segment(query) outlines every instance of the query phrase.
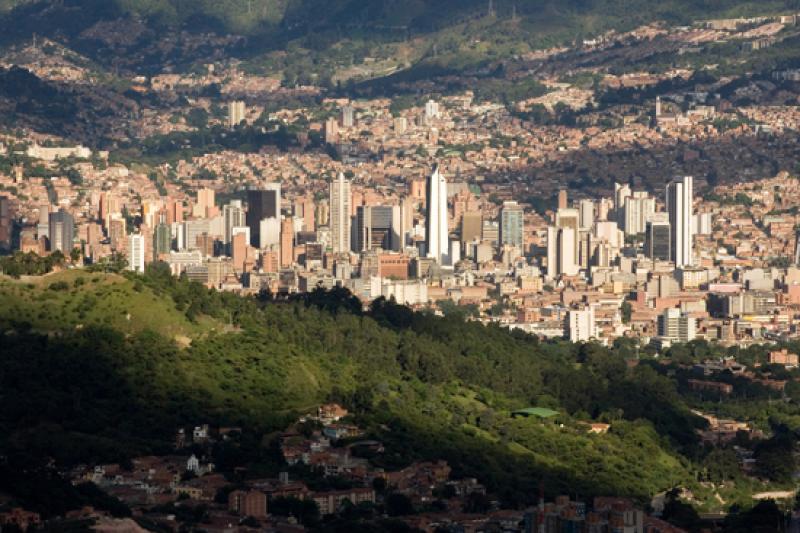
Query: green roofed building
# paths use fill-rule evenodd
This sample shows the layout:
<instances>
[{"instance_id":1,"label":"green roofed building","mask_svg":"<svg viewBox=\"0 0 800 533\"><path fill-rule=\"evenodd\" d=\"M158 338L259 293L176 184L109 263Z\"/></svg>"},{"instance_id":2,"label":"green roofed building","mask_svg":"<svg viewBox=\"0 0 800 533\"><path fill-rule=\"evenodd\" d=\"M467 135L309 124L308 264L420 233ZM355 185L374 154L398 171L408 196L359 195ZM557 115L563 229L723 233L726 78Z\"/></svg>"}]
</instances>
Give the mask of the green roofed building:
<instances>
[{"instance_id":1,"label":"green roofed building","mask_svg":"<svg viewBox=\"0 0 800 533\"><path fill-rule=\"evenodd\" d=\"M551 409L539 407L531 407L511 412L512 417L521 416L529 417L533 416L544 419L550 418L559 414L558 412Z\"/></svg>"}]
</instances>

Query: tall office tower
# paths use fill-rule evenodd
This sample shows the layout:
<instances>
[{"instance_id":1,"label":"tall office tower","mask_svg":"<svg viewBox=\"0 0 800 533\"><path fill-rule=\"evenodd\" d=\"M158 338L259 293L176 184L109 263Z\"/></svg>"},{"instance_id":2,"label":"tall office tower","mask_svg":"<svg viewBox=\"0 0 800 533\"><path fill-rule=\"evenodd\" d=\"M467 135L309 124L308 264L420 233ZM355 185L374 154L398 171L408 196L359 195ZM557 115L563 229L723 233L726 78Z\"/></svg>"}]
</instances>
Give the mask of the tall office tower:
<instances>
[{"instance_id":1,"label":"tall office tower","mask_svg":"<svg viewBox=\"0 0 800 533\"><path fill-rule=\"evenodd\" d=\"M597 337L597 330L595 318L595 311L593 306L588 306L581 310L569 310L567 315L566 324L566 337L573 342L586 342Z\"/></svg>"},{"instance_id":2,"label":"tall office tower","mask_svg":"<svg viewBox=\"0 0 800 533\"><path fill-rule=\"evenodd\" d=\"M247 257L248 237L247 232L238 233L232 234L230 244L232 261L235 272L240 273L244 272L245 264Z\"/></svg>"},{"instance_id":3,"label":"tall office tower","mask_svg":"<svg viewBox=\"0 0 800 533\"><path fill-rule=\"evenodd\" d=\"M465 243L470 243L477 240L480 241L482 237L482 223L483 225L482 214L480 211L470 211L463 214L461 224L461 240Z\"/></svg>"},{"instance_id":4,"label":"tall office tower","mask_svg":"<svg viewBox=\"0 0 800 533\"><path fill-rule=\"evenodd\" d=\"M589 199L582 199L579 203L579 228L582 230L590 230L594 224L595 216L595 203Z\"/></svg>"},{"instance_id":5,"label":"tall office tower","mask_svg":"<svg viewBox=\"0 0 800 533\"><path fill-rule=\"evenodd\" d=\"M281 221L281 238L280 247L281 261L280 259L281 268L286 268L291 266L294 261L294 224L292 218L286 218Z\"/></svg>"},{"instance_id":6,"label":"tall office tower","mask_svg":"<svg viewBox=\"0 0 800 533\"><path fill-rule=\"evenodd\" d=\"M261 220L260 227L258 248L262 250L271 248L271 247L280 245L281 231L281 219L274 217L271 217Z\"/></svg>"},{"instance_id":7,"label":"tall office tower","mask_svg":"<svg viewBox=\"0 0 800 533\"><path fill-rule=\"evenodd\" d=\"M563 189L558 191L557 209L566 209L568 206L568 195L567 190Z\"/></svg>"},{"instance_id":8,"label":"tall office tower","mask_svg":"<svg viewBox=\"0 0 800 533\"><path fill-rule=\"evenodd\" d=\"M677 308L666 308L662 314L658 316L658 336L667 341L685 343L694 340L696 336L696 319L687 315Z\"/></svg>"},{"instance_id":9,"label":"tall office tower","mask_svg":"<svg viewBox=\"0 0 800 533\"><path fill-rule=\"evenodd\" d=\"M133 234L128 237L128 270L142 273L145 269L145 236L141 234Z\"/></svg>"},{"instance_id":10,"label":"tall office tower","mask_svg":"<svg viewBox=\"0 0 800 533\"><path fill-rule=\"evenodd\" d=\"M228 246L231 242L232 236L232 228L237 227L246 226L246 218L244 209L243 209L241 200L231 200L228 204L223 207L223 223L224 227L223 236L223 243Z\"/></svg>"},{"instance_id":11,"label":"tall office tower","mask_svg":"<svg viewBox=\"0 0 800 533\"><path fill-rule=\"evenodd\" d=\"M401 251L406 247L408 236L413 230L413 201L408 197L403 197L400 201L400 205L396 207L393 219L392 249L396 251Z\"/></svg>"},{"instance_id":12,"label":"tall office tower","mask_svg":"<svg viewBox=\"0 0 800 533\"><path fill-rule=\"evenodd\" d=\"M667 208L671 229L671 258L677 268L693 265L692 251L693 247L693 179L690 175L673 180L667 187Z\"/></svg>"},{"instance_id":13,"label":"tall office tower","mask_svg":"<svg viewBox=\"0 0 800 533\"><path fill-rule=\"evenodd\" d=\"M280 218L281 193L280 188L280 183L267 183L264 190L248 190L247 194L248 208L246 216L246 223L250 230L251 246L260 247L260 224L263 219L272 217L276 218Z\"/></svg>"},{"instance_id":14,"label":"tall office tower","mask_svg":"<svg viewBox=\"0 0 800 533\"><path fill-rule=\"evenodd\" d=\"M426 256L434 259L441 265L446 261L449 247L448 213L447 206L447 182L439 171L438 165L434 165L432 172L427 181L426 194L427 199L426 218Z\"/></svg>"},{"instance_id":15,"label":"tall office tower","mask_svg":"<svg viewBox=\"0 0 800 533\"><path fill-rule=\"evenodd\" d=\"M354 108L349 104L341 107L341 124L343 128L352 128L354 125Z\"/></svg>"},{"instance_id":16,"label":"tall office tower","mask_svg":"<svg viewBox=\"0 0 800 533\"><path fill-rule=\"evenodd\" d=\"M171 227L162 222L155 227L153 239L153 247L154 259L158 260L160 256L169 254L172 248L172 242Z\"/></svg>"},{"instance_id":17,"label":"tall office tower","mask_svg":"<svg viewBox=\"0 0 800 533\"><path fill-rule=\"evenodd\" d=\"M524 235L523 231L524 221L524 214L523 209L516 201L506 201L501 209L500 216L500 239L501 243L515 246L522 247Z\"/></svg>"},{"instance_id":18,"label":"tall office tower","mask_svg":"<svg viewBox=\"0 0 800 533\"><path fill-rule=\"evenodd\" d=\"M68 256L73 249L74 233L74 219L71 214L62 209L57 212L50 213L48 221L49 231L50 250L54 251L58 250Z\"/></svg>"},{"instance_id":19,"label":"tall office tower","mask_svg":"<svg viewBox=\"0 0 800 533\"><path fill-rule=\"evenodd\" d=\"M547 278L555 278L560 275L572 276L577 275L579 271L578 240L578 231L572 227L562 227L562 228L550 226L547 233Z\"/></svg>"},{"instance_id":20,"label":"tall office tower","mask_svg":"<svg viewBox=\"0 0 800 533\"><path fill-rule=\"evenodd\" d=\"M208 188L201 188L197 194L197 202L194 207L193 211L193 215L198 218L205 218L214 216L215 200L215 190Z\"/></svg>"},{"instance_id":21,"label":"tall office tower","mask_svg":"<svg viewBox=\"0 0 800 533\"><path fill-rule=\"evenodd\" d=\"M646 225L645 240L645 254L649 259L669 261L671 257L671 229L667 213L655 213L650 218Z\"/></svg>"},{"instance_id":22,"label":"tall office tower","mask_svg":"<svg viewBox=\"0 0 800 533\"><path fill-rule=\"evenodd\" d=\"M394 216L394 211L393 206L360 206L357 208L356 221L356 236L355 251L359 252L367 250L373 250L379 248L384 250L388 250L392 249L392 224Z\"/></svg>"},{"instance_id":23,"label":"tall office tower","mask_svg":"<svg viewBox=\"0 0 800 533\"><path fill-rule=\"evenodd\" d=\"M228 104L228 126L232 129L241 124L245 120L246 114L245 102L236 100L238 101L230 101Z\"/></svg>"},{"instance_id":24,"label":"tall office tower","mask_svg":"<svg viewBox=\"0 0 800 533\"><path fill-rule=\"evenodd\" d=\"M344 174L340 172L336 180L332 181L329 188L330 219L331 241L332 249L334 253L342 253L349 252L351 247L350 238L351 187L349 181L345 179Z\"/></svg>"},{"instance_id":25,"label":"tall office tower","mask_svg":"<svg viewBox=\"0 0 800 533\"><path fill-rule=\"evenodd\" d=\"M615 219L621 226L623 223L623 214L625 199L626 198L631 195L631 188L626 184L622 185L615 182L614 187L614 205Z\"/></svg>"},{"instance_id":26,"label":"tall office tower","mask_svg":"<svg viewBox=\"0 0 800 533\"><path fill-rule=\"evenodd\" d=\"M609 212L613 206L613 201L608 198L603 198L598 201L597 207L597 214L596 221L608 221Z\"/></svg>"},{"instance_id":27,"label":"tall office tower","mask_svg":"<svg viewBox=\"0 0 800 533\"><path fill-rule=\"evenodd\" d=\"M625 198L623 212L623 229L626 235L636 235L645 232L645 226L647 221L655 211L655 199L648 196L647 192L638 191Z\"/></svg>"}]
</instances>

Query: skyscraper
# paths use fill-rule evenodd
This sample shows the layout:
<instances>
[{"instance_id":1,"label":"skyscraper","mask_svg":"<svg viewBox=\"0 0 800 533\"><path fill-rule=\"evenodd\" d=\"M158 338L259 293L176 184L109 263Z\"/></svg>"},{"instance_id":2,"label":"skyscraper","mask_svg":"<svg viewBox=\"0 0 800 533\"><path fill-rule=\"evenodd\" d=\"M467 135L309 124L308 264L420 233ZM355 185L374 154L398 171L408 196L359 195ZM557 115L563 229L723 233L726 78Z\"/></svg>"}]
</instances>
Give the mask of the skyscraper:
<instances>
[{"instance_id":1,"label":"skyscraper","mask_svg":"<svg viewBox=\"0 0 800 533\"><path fill-rule=\"evenodd\" d=\"M291 218L282 219L281 225L280 246L280 252L281 258L280 263L282 268L290 267L294 260L294 224Z\"/></svg>"},{"instance_id":2,"label":"skyscraper","mask_svg":"<svg viewBox=\"0 0 800 533\"><path fill-rule=\"evenodd\" d=\"M655 211L655 199L648 196L647 192L638 191L633 193L629 196L625 197L623 206L623 229L626 235L636 235L645 232L645 226L648 219Z\"/></svg>"},{"instance_id":3,"label":"skyscraper","mask_svg":"<svg viewBox=\"0 0 800 533\"><path fill-rule=\"evenodd\" d=\"M438 165L435 165L428 179L426 189L427 202L426 215L426 256L434 259L441 265L447 258L449 244L448 239L449 235L448 224L447 197L447 184L445 179L439 171Z\"/></svg>"},{"instance_id":4,"label":"skyscraper","mask_svg":"<svg viewBox=\"0 0 800 533\"><path fill-rule=\"evenodd\" d=\"M359 206L357 209L356 222L357 222L355 247L357 252L379 248L386 250L392 249L392 227L394 211L392 206Z\"/></svg>"},{"instance_id":5,"label":"skyscraper","mask_svg":"<svg viewBox=\"0 0 800 533\"><path fill-rule=\"evenodd\" d=\"M57 212L50 213L48 221L49 229L50 250L54 251L58 250L67 255L72 251L74 238L74 219L71 214L62 209Z\"/></svg>"},{"instance_id":6,"label":"skyscraper","mask_svg":"<svg viewBox=\"0 0 800 533\"><path fill-rule=\"evenodd\" d=\"M246 223L250 230L251 246L260 247L260 224L263 219L268 218L280 218L281 192L280 183L267 183L264 190L248 190L247 194L248 208L246 219Z\"/></svg>"},{"instance_id":7,"label":"skyscraper","mask_svg":"<svg viewBox=\"0 0 800 533\"><path fill-rule=\"evenodd\" d=\"M350 229L351 195L350 182L345 179L344 174L340 172L336 180L331 183L329 189L330 217L331 241L331 245L333 252L338 253L350 252Z\"/></svg>"},{"instance_id":8,"label":"skyscraper","mask_svg":"<svg viewBox=\"0 0 800 533\"><path fill-rule=\"evenodd\" d=\"M522 207L515 201L505 201L500 214L501 221L500 226L500 239L502 244L507 244L519 247L522 247L523 241L523 236L524 214Z\"/></svg>"},{"instance_id":9,"label":"skyscraper","mask_svg":"<svg viewBox=\"0 0 800 533\"><path fill-rule=\"evenodd\" d=\"M690 175L673 180L667 187L667 209L671 230L671 258L677 268L693 265L692 251L693 247L693 179Z\"/></svg>"},{"instance_id":10,"label":"skyscraper","mask_svg":"<svg viewBox=\"0 0 800 533\"><path fill-rule=\"evenodd\" d=\"M649 259L669 261L671 257L671 230L667 213L655 213L646 224L645 241L645 254Z\"/></svg>"},{"instance_id":11,"label":"skyscraper","mask_svg":"<svg viewBox=\"0 0 800 533\"><path fill-rule=\"evenodd\" d=\"M154 231L153 244L154 259L157 260L162 254L164 255L169 254L172 246L172 238L170 226L162 222L157 225Z\"/></svg>"},{"instance_id":12,"label":"skyscraper","mask_svg":"<svg viewBox=\"0 0 800 533\"><path fill-rule=\"evenodd\" d=\"M235 227L240 227L246 224L245 212L244 211L241 200L231 200L228 204L223 207L223 222L224 226L223 239L223 243L227 245L231 243L232 235L232 229Z\"/></svg>"}]
</instances>

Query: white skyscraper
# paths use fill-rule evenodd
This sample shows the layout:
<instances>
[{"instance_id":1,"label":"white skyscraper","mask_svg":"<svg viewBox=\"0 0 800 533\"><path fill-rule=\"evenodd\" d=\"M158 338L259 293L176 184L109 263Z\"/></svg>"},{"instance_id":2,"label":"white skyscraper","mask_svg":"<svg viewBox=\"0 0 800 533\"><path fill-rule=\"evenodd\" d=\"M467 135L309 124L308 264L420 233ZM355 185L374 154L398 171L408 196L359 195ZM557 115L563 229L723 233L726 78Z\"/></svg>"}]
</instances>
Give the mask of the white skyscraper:
<instances>
[{"instance_id":1,"label":"white skyscraper","mask_svg":"<svg viewBox=\"0 0 800 533\"><path fill-rule=\"evenodd\" d=\"M445 263L448 255L449 239L447 201L447 182L440 172L436 164L427 182L426 244L426 251L427 257L434 258L440 265Z\"/></svg>"},{"instance_id":2,"label":"white skyscraper","mask_svg":"<svg viewBox=\"0 0 800 533\"><path fill-rule=\"evenodd\" d=\"M625 198L623 210L623 228L626 235L637 235L645 232L646 222L655 211L655 199L648 196L646 192L639 191L633 193Z\"/></svg>"},{"instance_id":3,"label":"white skyscraper","mask_svg":"<svg viewBox=\"0 0 800 533\"><path fill-rule=\"evenodd\" d=\"M139 272L144 272L145 266L145 239L144 235L138 234L131 234L128 239L128 270Z\"/></svg>"},{"instance_id":4,"label":"white skyscraper","mask_svg":"<svg viewBox=\"0 0 800 533\"><path fill-rule=\"evenodd\" d=\"M338 253L350 252L351 246L351 191L350 182L345 179L344 174L340 172L336 180L331 183L329 189L331 244L333 252Z\"/></svg>"},{"instance_id":5,"label":"white skyscraper","mask_svg":"<svg viewBox=\"0 0 800 533\"><path fill-rule=\"evenodd\" d=\"M692 251L693 247L693 179L690 175L673 180L667 187L667 208L671 229L671 258L677 268L693 265Z\"/></svg>"}]
</instances>

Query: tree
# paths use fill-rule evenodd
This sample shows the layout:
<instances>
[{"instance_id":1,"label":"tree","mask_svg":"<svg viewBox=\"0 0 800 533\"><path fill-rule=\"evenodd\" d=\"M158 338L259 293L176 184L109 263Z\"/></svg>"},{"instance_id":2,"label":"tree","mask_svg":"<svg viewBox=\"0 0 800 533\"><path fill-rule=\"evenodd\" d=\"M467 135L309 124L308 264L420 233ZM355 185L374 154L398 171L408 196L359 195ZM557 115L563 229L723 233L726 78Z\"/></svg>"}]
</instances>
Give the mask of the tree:
<instances>
[{"instance_id":1,"label":"tree","mask_svg":"<svg viewBox=\"0 0 800 533\"><path fill-rule=\"evenodd\" d=\"M385 499L386 512L391 517L404 516L414 514L414 509L411 500L406 495L399 493L392 493Z\"/></svg>"}]
</instances>

